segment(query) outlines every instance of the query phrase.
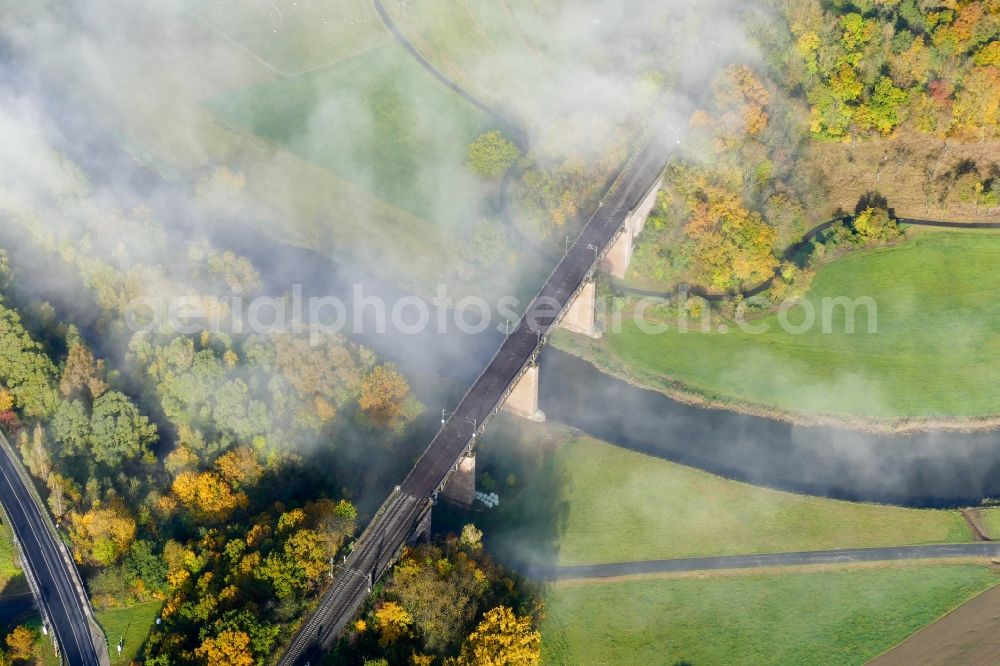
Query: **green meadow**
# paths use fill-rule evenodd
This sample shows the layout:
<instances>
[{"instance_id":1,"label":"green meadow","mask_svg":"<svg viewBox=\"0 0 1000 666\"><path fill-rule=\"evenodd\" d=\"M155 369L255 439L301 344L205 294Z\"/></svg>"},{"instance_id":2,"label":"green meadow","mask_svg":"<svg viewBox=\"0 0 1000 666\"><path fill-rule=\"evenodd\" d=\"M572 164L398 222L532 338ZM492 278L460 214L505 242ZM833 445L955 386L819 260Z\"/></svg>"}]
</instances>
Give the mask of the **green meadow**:
<instances>
[{"instance_id":1,"label":"green meadow","mask_svg":"<svg viewBox=\"0 0 1000 666\"><path fill-rule=\"evenodd\" d=\"M799 412L868 417L972 417L1000 413L1000 354L1000 302L1000 235L990 232L931 232L915 234L899 245L859 252L836 260L820 269L807 296L817 322L804 334L783 331L776 313L754 324L767 326L767 332L754 334L729 326L727 331L704 332L694 324L685 332L674 329L649 335L628 317L619 333L608 334L596 353L602 365L610 364L641 383L655 387L681 387L722 402L739 402ZM868 309L857 307L854 332L847 332L845 307L833 307L828 332L823 331L824 299L873 299L877 307L875 332L870 334ZM787 319L795 325L805 320L802 307L791 309Z\"/></svg>"},{"instance_id":2,"label":"green meadow","mask_svg":"<svg viewBox=\"0 0 1000 666\"><path fill-rule=\"evenodd\" d=\"M546 594L546 615L542 625L543 659L548 664L678 665L683 664L762 664L790 666L860 664L878 655L978 593L1000 582L995 571L983 565L913 565L909 566L845 571L817 571L695 579L605 581L554 586Z\"/></svg>"}]
</instances>

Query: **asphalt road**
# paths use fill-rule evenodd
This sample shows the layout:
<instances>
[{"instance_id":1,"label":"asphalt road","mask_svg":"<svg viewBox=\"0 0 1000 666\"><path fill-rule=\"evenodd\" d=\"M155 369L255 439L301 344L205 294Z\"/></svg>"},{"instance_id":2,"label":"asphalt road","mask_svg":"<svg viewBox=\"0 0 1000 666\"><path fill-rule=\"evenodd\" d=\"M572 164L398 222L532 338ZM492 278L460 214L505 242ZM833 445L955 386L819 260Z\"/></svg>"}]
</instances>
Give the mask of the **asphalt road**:
<instances>
[{"instance_id":1,"label":"asphalt road","mask_svg":"<svg viewBox=\"0 0 1000 666\"><path fill-rule=\"evenodd\" d=\"M50 620L50 630L54 630L65 663L75 666L95 666L101 663L84 607L73 582L74 573L68 569L69 565L62 557L56 539L42 513L42 509L34 501L6 447L0 446L0 499L23 550L26 562L39 586L41 598L35 598Z\"/></svg>"},{"instance_id":2,"label":"asphalt road","mask_svg":"<svg viewBox=\"0 0 1000 666\"><path fill-rule=\"evenodd\" d=\"M527 576L540 580L566 580L615 577L632 575L793 566L895 561L921 559L988 558L1000 557L1000 542L978 542L974 543L814 551L657 560L554 567L525 566Z\"/></svg>"},{"instance_id":3,"label":"asphalt road","mask_svg":"<svg viewBox=\"0 0 1000 666\"><path fill-rule=\"evenodd\" d=\"M280 662L284 665L314 663L333 643L369 595L371 586L386 570L411 534L435 495L493 413L501 405L507 390L533 358L563 309L595 268L598 257L613 241L627 216L645 197L662 173L667 149L662 137L657 136L640 150L554 271L517 326L503 342L496 354L466 394L450 419L439 432L400 486L389 496L361 536L313 615L309 617Z\"/></svg>"}]
</instances>

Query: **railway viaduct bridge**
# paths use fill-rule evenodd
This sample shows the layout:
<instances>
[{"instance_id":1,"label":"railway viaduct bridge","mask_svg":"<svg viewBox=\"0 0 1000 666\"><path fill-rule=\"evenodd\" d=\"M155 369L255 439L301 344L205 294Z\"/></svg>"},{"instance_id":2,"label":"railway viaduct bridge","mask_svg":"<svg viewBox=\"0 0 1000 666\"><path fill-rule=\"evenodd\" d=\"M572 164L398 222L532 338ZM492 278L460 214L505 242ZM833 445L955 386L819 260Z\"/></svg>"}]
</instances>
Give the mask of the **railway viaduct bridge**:
<instances>
[{"instance_id":1,"label":"railway viaduct bridge","mask_svg":"<svg viewBox=\"0 0 1000 666\"><path fill-rule=\"evenodd\" d=\"M370 594L374 585L399 557L404 546L430 533L432 507L440 495L459 504L471 505L475 492L475 446L490 420L502 409L529 419L544 420L538 404L539 385L537 359L550 333L557 327L595 337L602 335L596 315L595 271L601 270L623 278L631 257L635 240L655 204L669 147L661 133L654 134L622 169L599 206L521 318L401 484L393 490L357 540L316 609L304 622L279 662L283 666L315 663L333 644Z\"/></svg>"}]
</instances>

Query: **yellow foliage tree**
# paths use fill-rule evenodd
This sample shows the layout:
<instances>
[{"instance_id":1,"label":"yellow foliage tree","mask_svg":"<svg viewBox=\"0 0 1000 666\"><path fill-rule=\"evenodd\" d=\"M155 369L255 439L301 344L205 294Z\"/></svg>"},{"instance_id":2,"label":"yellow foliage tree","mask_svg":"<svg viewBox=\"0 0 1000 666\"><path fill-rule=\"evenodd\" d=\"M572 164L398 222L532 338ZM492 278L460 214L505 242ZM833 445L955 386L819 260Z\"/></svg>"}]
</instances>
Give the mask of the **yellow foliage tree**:
<instances>
[{"instance_id":1,"label":"yellow foliage tree","mask_svg":"<svg viewBox=\"0 0 1000 666\"><path fill-rule=\"evenodd\" d=\"M253 666L255 662L250 647L250 636L242 631L226 630L213 637L207 637L195 651L196 656L203 660L206 665L217 666Z\"/></svg>"},{"instance_id":2,"label":"yellow foliage tree","mask_svg":"<svg viewBox=\"0 0 1000 666\"><path fill-rule=\"evenodd\" d=\"M982 133L984 137L1000 134L1000 67L976 67L962 80L962 88L957 96L953 109L955 129L959 132Z\"/></svg>"},{"instance_id":3,"label":"yellow foliage tree","mask_svg":"<svg viewBox=\"0 0 1000 666\"><path fill-rule=\"evenodd\" d=\"M685 230L691 241L691 251L693 260L692 277L702 284L725 290L758 283L772 276L778 264L773 252L777 237L775 230L763 221L760 215L747 210L736 195L717 187L705 186L699 190L692 206L693 214Z\"/></svg>"},{"instance_id":4,"label":"yellow foliage tree","mask_svg":"<svg viewBox=\"0 0 1000 666\"><path fill-rule=\"evenodd\" d=\"M209 471L198 473L189 471L182 473L175 478L172 488L179 501L193 513L198 519L215 522L221 522L227 520L235 510L248 505L248 499L244 492L235 492L226 481L214 472Z\"/></svg>"},{"instance_id":5,"label":"yellow foliage tree","mask_svg":"<svg viewBox=\"0 0 1000 666\"><path fill-rule=\"evenodd\" d=\"M5 641L10 652L10 658L14 661L28 661L34 657L34 650L38 635L36 631L26 626L18 626L7 635Z\"/></svg>"},{"instance_id":6,"label":"yellow foliage tree","mask_svg":"<svg viewBox=\"0 0 1000 666\"><path fill-rule=\"evenodd\" d=\"M96 506L82 515L74 512L69 513L70 525L70 536L73 543L74 557L78 562L105 566L115 563L127 552L136 535L136 524L134 519L120 503L114 503L105 507Z\"/></svg>"},{"instance_id":7,"label":"yellow foliage tree","mask_svg":"<svg viewBox=\"0 0 1000 666\"><path fill-rule=\"evenodd\" d=\"M477 627L467 638L457 661L458 666L534 666L540 663L540 633L532 627L531 617L516 616L510 608L500 606L487 612Z\"/></svg>"},{"instance_id":8,"label":"yellow foliage tree","mask_svg":"<svg viewBox=\"0 0 1000 666\"><path fill-rule=\"evenodd\" d=\"M15 402L14 397L10 390L4 387L0 387L0 412L7 412L12 410Z\"/></svg>"},{"instance_id":9,"label":"yellow foliage tree","mask_svg":"<svg viewBox=\"0 0 1000 666\"><path fill-rule=\"evenodd\" d=\"M410 389L405 378L392 364L375 367L362 381L359 403L362 410L381 425L391 425L401 414Z\"/></svg>"},{"instance_id":10,"label":"yellow foliage tree","mask_svg":"<svg viewBox=\"0 0 1000 666\"><path fill-rule=\"evenodd\" d=\"M264 468L258 461L256 452L248 447L238 447L219 457L215 464L217 470L228 483L235 487L252 487L258 482L264 472Z\"/></svg>"},{"instance_id":11,"label":"yellow foliage tree","mask_svg":"<svg viewBox=\"0 0 1000 666\"><path fill-rule=\"evenodd\" d=\"M402 606L395 602L388 601L380 604L374 612L375 623L380 632L380 642L383 646L392 644L408 633L408 627L412 624L412 617Z\"/></svg>"}]
</instances>

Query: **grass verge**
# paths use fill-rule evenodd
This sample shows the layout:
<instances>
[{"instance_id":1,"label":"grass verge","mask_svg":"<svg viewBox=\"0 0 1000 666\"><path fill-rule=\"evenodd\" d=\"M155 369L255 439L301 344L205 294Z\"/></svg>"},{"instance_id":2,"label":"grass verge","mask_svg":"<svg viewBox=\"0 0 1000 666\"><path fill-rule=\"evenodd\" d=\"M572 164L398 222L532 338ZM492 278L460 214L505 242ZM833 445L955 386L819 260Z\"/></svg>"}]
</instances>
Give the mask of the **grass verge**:
<instances>
[{"instance_id":1,"label":"grass verge","mask_svg":"<svg viewBox=\"0 0 1000 666\"><path fill-rule=\"evenodd\" d=\"M154 623L162 605L161 601L153 601L125 608L101 611L95 613L99 623L104 630L108 640L112 664L129 664L136 659L145 639ZM123 650L120 657L117 652L116 645L123 638Z\"/></svg>"},{"instance_id":2,"label":"grass verge","mask_svg":"<svg viewBox=\"0 0 1000 666\"><path fill-rule=\"evenodd\" d=\"M21 573L20 569L16 566L15 562L17 555L12 533L6 513L0 510L0 591L2 591L10 581Z\"/></svg>"}]
</instances>

